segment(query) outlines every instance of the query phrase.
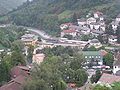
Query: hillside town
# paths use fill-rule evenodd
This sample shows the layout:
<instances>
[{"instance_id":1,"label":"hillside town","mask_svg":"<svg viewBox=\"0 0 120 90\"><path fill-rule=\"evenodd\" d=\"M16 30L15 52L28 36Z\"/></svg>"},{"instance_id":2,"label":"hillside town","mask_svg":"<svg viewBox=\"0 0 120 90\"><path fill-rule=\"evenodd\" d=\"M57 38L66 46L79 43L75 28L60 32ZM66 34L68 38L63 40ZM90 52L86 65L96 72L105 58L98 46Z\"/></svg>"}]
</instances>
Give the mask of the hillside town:
<instances>
[{"instance_id":1,"label":"hillside town","mask_svg":"<svg viewBox=\"0 0 120 90\"><path fill-rule=\"evenodd\" d=\"M84 60L82 63L82 67L86 72L88 74L88 78L84 85L80 87L77 86L76 83L72 82L68 82L67 85L67 89L65 90L93 90L92 88L96 85L104 85L111 88L113 83L120 82L120 13L114 20L109 23L107 23L107 16L103 14L103 13L99 11L94 11L96 12L90 13L83 18L76 19L77 22L73 23L70 22L64 23L59 26L61 30L60 37L52 37L41 31L34 30L32 31L26 28L26 30L25 34L20 37L20 41L24 44L24 48L23 53L26 57L30 54L32 58L31 60L25 61L28 63L25 65L20 65L20 64L12 68L10 74L11 80L6 83L0 87L0 90L21 90L22 87L26 81L26 78L32 78L30 77L31 73L31 70L35 69L34 65L42 65L40 64L46 60L47 55L48 54L44 53L46 47L47 48L51 49L61 47L67 48L67 47L78 50L78 53L82 53ZM94 79L99 75L97 75L99 70L100 76L98 79ZM11 50L8 50L7 53L9 55L11 54ZM29 48L31 47L32 49L31 48L32 51L30 53ZM5 51L3 50L4 49L0 50L1 53ZM50 50L47 51L50 53ZM71 58L75 58L73 57L71 56Z\"/></svg>"}]
</instances>

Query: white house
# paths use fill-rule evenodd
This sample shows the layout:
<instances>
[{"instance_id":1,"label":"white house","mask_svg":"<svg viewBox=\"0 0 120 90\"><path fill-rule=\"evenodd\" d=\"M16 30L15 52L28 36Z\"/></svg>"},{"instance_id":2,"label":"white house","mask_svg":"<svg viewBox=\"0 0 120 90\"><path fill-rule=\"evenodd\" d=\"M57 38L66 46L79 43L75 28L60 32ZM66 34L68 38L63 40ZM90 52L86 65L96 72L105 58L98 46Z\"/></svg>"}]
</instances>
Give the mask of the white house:
<instances>
[{"instance_id":1,"label":"white house","mask_svg":"<svg viewBox=\"0 0 120 90\"><path fill-rule=\"evenodd\" d=\"M120 62L119 64L120 60L119 62L115 61L117 62L114 62L113 69L113 74L116 74L119 70L120 72Z\"/></svg>"},{"instance_id":2,"label":"white house","mask_svg":"<svg viewBox=\"0 0 120 90\"><path fill-rule=\"evenodd\" d=\"M117 42L117 36L116 36L110 35L112 36L109 36L108 40L110 44L113 44Z\"/></svg>"},{"instance_id":3,"label":"white house","mask_svg":"<svg viewBox=\"0 0 120 90\"><path fill-rule=\"evenodd\" d=\"M100 21L103 21L104 19L103 15L102 17L101 15L99 18Z\"/></svg>"},{"instance_id":4,"label":"white house","mask_svg":"<svg viewBox=\"0 0 120 90\"><path fill-rule=\"evenodd\" d=\"M106 26L105 25L101 25L100 28L103 29L101 30L105 32L106 28Z\"/></svg>"},{"instance_id":5,"label":"white house","mask_svg":"<svg viewBox=\"0 0 120 90\"><path fill-rule=\"evenodd\" d=\"M98 39L93 39L89 41L90 46L95 46L93 47L98 48L102 47L102 45L99 41Z\"/></svg>"},{"instance_id":6,"label":"white house","mask_svg":"<svg viewBox=\"0 0 120 90\"><path fill-rule=\"evenodd\" d=\"M120 22L120 14L116 17L116 21Z\"/></svg>"},{"instance_id":7,"label":"white house","mask_svg":"<svg viewBox=\"0 0 120 90\"><path fill-rule=\"evenodd\" d=\"M38 64L42 63L45 57L46 56L42 53L40 54L35 54L33 55L33 59L32 63L34 63Z\"/></svg>"},{"instance_id":8,"label":"white house","mask_svg":"<svg viewBox=\"0 0 120 90\"><path fill-rule=\"evenodd\" d=\"M94 23L96 22L96 19L92 17L91 17L87 19L87 24Z\"/></svg>"},{"instance_id":9,"label":"white house","mask_svg":"<svg viewBox=\"0 0 120 90\"><path fill-rule=\"evenodd\" d=\"M117 21L112 21L111 25L112 25L113 30L116 30L119 25L119 22Z\"/></svg>"},{"instance_id":10,"label":"white house","mask_svg":"<svg viewBox=\"0 0 120 90\"><path fill-rule=\"evenodd\" d=\"M100 28L100 24L95 22L94 22L90 24L90 29L93 29L98 30Z\"/></svg>"},{"instance_id":11,"label":"white house","mask_svg":"<svg viewBox=\"0 0 120 90\"><path fill-rule=\"evenodd\" d=\"M82 27L81 29L81 33L84 33L82 34L88 35L90 32L91 31L90 28L86 27Z\"/></svg>"},{"instance_id":12,"label":"white house","mask_svg":"<svg viewBox=\"0 0 120 90\"><path fill-rule=\"evenodd\" d=\"M81 19L77 19L79 27L80 26L84 26L86 23L86 19L82 18Z\"/></svg>"},{"instance_id":13,"label":"white house","mask_svg":"<svg viewBox=\"0 0 120 90\"><path fill-rule=\"evenodd\" d=\"M60 25L60 29L63 30L69 28L70 25L72 25L72 23L65 23Z\"/></svg>"},{"instance_id":14,"label":"white house","mask_svg":"<svg viewBox=\"0 0 120 90\"><path fill-rule=\"evenodd\" d=\"M61 33L61 37L63 37L65 35L72 35L74 38L77 34L77 31L75 30L63 30Z\"/></svg>"},{"instance_id":15,"label":"white house","mask_svg":"<svg viewBox=\"0 0 120 90\"><path fill-rule=\"evenodd\" d=\"M118 54L116 55L115 60L113 64L113 74L116 74L119 70L120 72L120 53L116 53Z\"/></svg>"},{"instance_id":16,"label":"white house","mask_svg":"<svg viewBox=\"0 0 120 90\"><path fill-rule=\"evenodd\" d=\"M98 11L94 13L94 18L100 18L100 16L103 16L103 13L99 11Z\"/></svg>"}]
</instances>

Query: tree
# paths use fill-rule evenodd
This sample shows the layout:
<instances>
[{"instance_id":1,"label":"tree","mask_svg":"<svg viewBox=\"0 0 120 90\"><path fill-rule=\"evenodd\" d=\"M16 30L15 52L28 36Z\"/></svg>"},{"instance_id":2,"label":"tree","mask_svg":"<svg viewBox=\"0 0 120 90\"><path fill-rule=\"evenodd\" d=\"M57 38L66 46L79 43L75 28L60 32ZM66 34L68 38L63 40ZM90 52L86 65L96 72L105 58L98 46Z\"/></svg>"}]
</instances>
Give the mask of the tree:
<instances>
[{"instance_id":1,"label":"tree","mask_svg":"<svg viewBox=\"0 0 120 90\"><path fill-rule=\"evenodd\" d=\"M109 35L114 35L115 34L113 29L112 26L113 25L110 25L106 27L106 33Z\"/></svg>"},{"instance_id":2,"label":"tree","mask_svg":"<svg viewBox=\"0 0 120 90\"><path fill-rule=\"evenodd\" d=\"M76 83L78 87L84 85L87 80L87 76L88 78L86 71L81 67L84 60L83 56L77 52L75 54L74 49L73 49L69 47L63 48L65 47L58 46L60 47L48 48L44 49L43 51L47 56L43 62L39 65L35 65L34 67L36 67L32 70L30 86L29 85L29 83L24 87L29 89L24 89L27 90L41 90L39 89L46 90L66 90L66 83ZM41 79L42 80L44 84L38 85L41 83ZM31 85L32 84L34 85ZM30 87L30 89L29 88Z\"/></svg>"},{"instance_id":3,"label":"tree","mask_svg":"<svg viewBox=\"0 0 120 90\"><path fill-rule=\"evenodd\" d=\"M77 70L82 68L82 63L84 62L84 58L82 54L78 54L74 55L74 57L70 64L70 66L73 70Z\"/></svg>"},{"instance_id":4,"label":"tree","mask_svg":"<svg viewBox=\"0 0 120 90\"><path fill-rule=\"evenodd\" d=\"M26 65L25 58L25 56L21 53L23 52L13 51L11 55L11 63L13 66L22 65Z\"/></svg>"},{"instance_id":5,"label":"tree","mask_svg":"<svg viewBox=\"0 0 120 90\"><path fill-rule=\"evenodd\" d=\"M28 48L28 49L27 61L30 63L32 63L33 52L34 50L34 46L30 45Z\"/></svg>"},{"instance_id":6,"label":"tree","mask_svg":"<svg viewBox=\"0 0 120 90\"><path fill-rule=\"evenodd\" d=\"M6 82L8 82L10 79L10 74L9 73L10 69L8 63L7 64L5 60L1 60L0 63L0 86Z\"/></svg>"},{"instance_id":7,"label":"tree","mask_svg":"<svg viewBox=\"0 0 120 90\"><path fill-rule=\"evenodd\" d=\"M75 82L79 88L80 87L83 85L85 84L83 83L86 83L88 77L85 71L84 70L78 69L75 73L75 77L74 75L75 79Z\"/></svg>"},{"instance_id":8,"label":"tree","mask_svg":"<svg viewBox=\"0 0 120 90\"><path fill-rule=\"evenodd\" d=\"M102 35L100 35L99 34L98 39L101 43L102 43L106 42L104 41Z\"/></svg>"},{"instance_id":9,"label":"tree","mask_svg":"<svg viewBox=\"0 0 120 90\"><path fill-rule=\"evenodd\" d=\"M91 82L93 83L97 83L100 78L102 74L101 74L100 70L97 70L95 76L94 74L91 78Z\"/></svg>"},{"instance_id":10,"label":"tree","mask_svg":"<svg viewBox=\"0 0 120 90\"><path fill-rule=\"evenodd\" d=\"M115 82L117 83L113 83L112 88L112 90L120 90L120 82Z\"/></svg>"},{"instance_id":11,"label":"tree","mask_svg":"<svg viewBox=\"0 0 120 90\"><path fill-rule=\"evenodd\" d=\"M110 53L109 53L103 57L103 64L106 65L113 67L111 66L113 66L114 58L112 54Z\"/></svg>"},{"instance_id":12,"label":"tree","mask_svg":"<svg viewBox=\"0 0 120 90\"><path fill-rule=\"evenodd\" d=\"M36 80L30 80L28 79L26 84L24 85L24 89L22 90L51 90L50 87L47 86L47 84L44 80L36 79L38 80L34 79Z\"/></svg>"},{"instance_id":13,"label":"tree","mask_svg":"<svg viewBox=\"0 0 120 90\"><path fill-rule=\"evenodd\" d=\"M78 18L77 19L77 14L75 12L72 16L72 22L75 23L76 23Z\"/></svg>"},{"instance_id":14,"label":"tree","mask_svg":"<svg viewBox=\"0 0 120 90\"><path fill-rule=\"evenodd\" d=\"M93 90L111 90L109 87L98 85L96 85Z\"/></svg>"},{"instance_id":15,"label":"tree","mask_svg":"<svg viewBox=\"0 0 120 90\"><path fill-rule=\"evenodd\" d=\"M97 51L97 49L93 46L92 46L88 48L88 51Z\"/></svg>"},{"instance_id":16,"label":"tree","mask_svg":"<svg viewBox=\"0 0 120 90\"><path fill-rule=\"evenodd\" d=\"M66 34L68 35L64 35L63 38L67 38L68 40L72 40L74 38L72 37L74 36L70 35Z\"/></svg>"},{"instance_id":17,"label":"tree","mask_svg":"<svg viewBox=\"0 0 120 90\"><path fill-rule=\"evenodd\" d=\"M11 47L12 51L15 51L22 52L23 48L24 50L24 45L22 41L18 40L13 42Z\"/></svg>"}]
</instances>

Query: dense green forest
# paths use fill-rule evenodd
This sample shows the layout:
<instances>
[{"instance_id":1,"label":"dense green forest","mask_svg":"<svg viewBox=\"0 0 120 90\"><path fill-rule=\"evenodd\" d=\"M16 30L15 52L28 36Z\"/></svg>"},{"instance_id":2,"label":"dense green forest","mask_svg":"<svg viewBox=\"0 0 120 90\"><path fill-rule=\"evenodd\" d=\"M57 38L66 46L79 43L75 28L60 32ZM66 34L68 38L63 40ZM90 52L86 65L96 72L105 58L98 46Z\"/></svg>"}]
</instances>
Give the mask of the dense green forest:
<instances>
[{"instance_id":1,"label":"dense green forest","mask_svg":"<svg viewBox=\"0 0 120 90\"><path fill-rule=\"evenodd\" d=\"M7 13L13 9L16 9L18 6L23 5L21 4L27 0L0 0L0 15L6 14Z\"/></svg>"},{"instance_id":2,"label":"dense green forest","mask_svg":"<svg viewBox=\"0 0 120 90\"><path fill-rule=\"evenodd\" d=\"M73 19L72 19L75 14L77 18L83 17L87 16L84 14L98 10L102 11L104 13L109 17L115 17L120 11L118 8L119 8L120 4L119 5L119 0L32 0L34 1L30 2L29 1L25 3L16 10L14 10L7 15L7 16L0 18L0 22L3 23L4 23L5 18L7 22L12 21L12 23L14 23L18 25L22 25L27 26L36 27L45 31L50 34L54 34L54 35L58 34L60 30L59 29L59 25L64 22L72 22Z\"/></svg>"},{"instance_id":3,"label":"dense green forest","mask_svg":"<svg viewBox=\"0 0 120 90\"><path fill-rule=\"evenodd\" d=\"M15 40L20 39L20 36L24 34L25 32L26 31L22 28L18 28L14 26L9 26L11 27L1 28L0 29L0 49L11 48L12 44Z\"/></svg>"}]
</instances>

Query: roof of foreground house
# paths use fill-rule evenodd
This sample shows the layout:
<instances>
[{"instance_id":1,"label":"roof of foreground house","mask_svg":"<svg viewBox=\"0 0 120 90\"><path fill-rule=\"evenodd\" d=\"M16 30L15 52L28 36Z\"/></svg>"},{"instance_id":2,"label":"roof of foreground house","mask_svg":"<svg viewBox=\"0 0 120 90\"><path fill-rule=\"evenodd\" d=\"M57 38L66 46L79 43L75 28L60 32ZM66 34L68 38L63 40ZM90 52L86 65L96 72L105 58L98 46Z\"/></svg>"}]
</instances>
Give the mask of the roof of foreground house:
<instances>
[{"instance_id":1,"label":"roof of foreground house","mask_svg":"<svg viewBox=\"0 0 120 90\"><path fill-rule=\"evenodd\" d=\"M120 82L120 76L118 76L110 74L103 73L103 74L99 80L98 83L105 84L111 84L115 82Z\"/></svg>"}]
</instances>

